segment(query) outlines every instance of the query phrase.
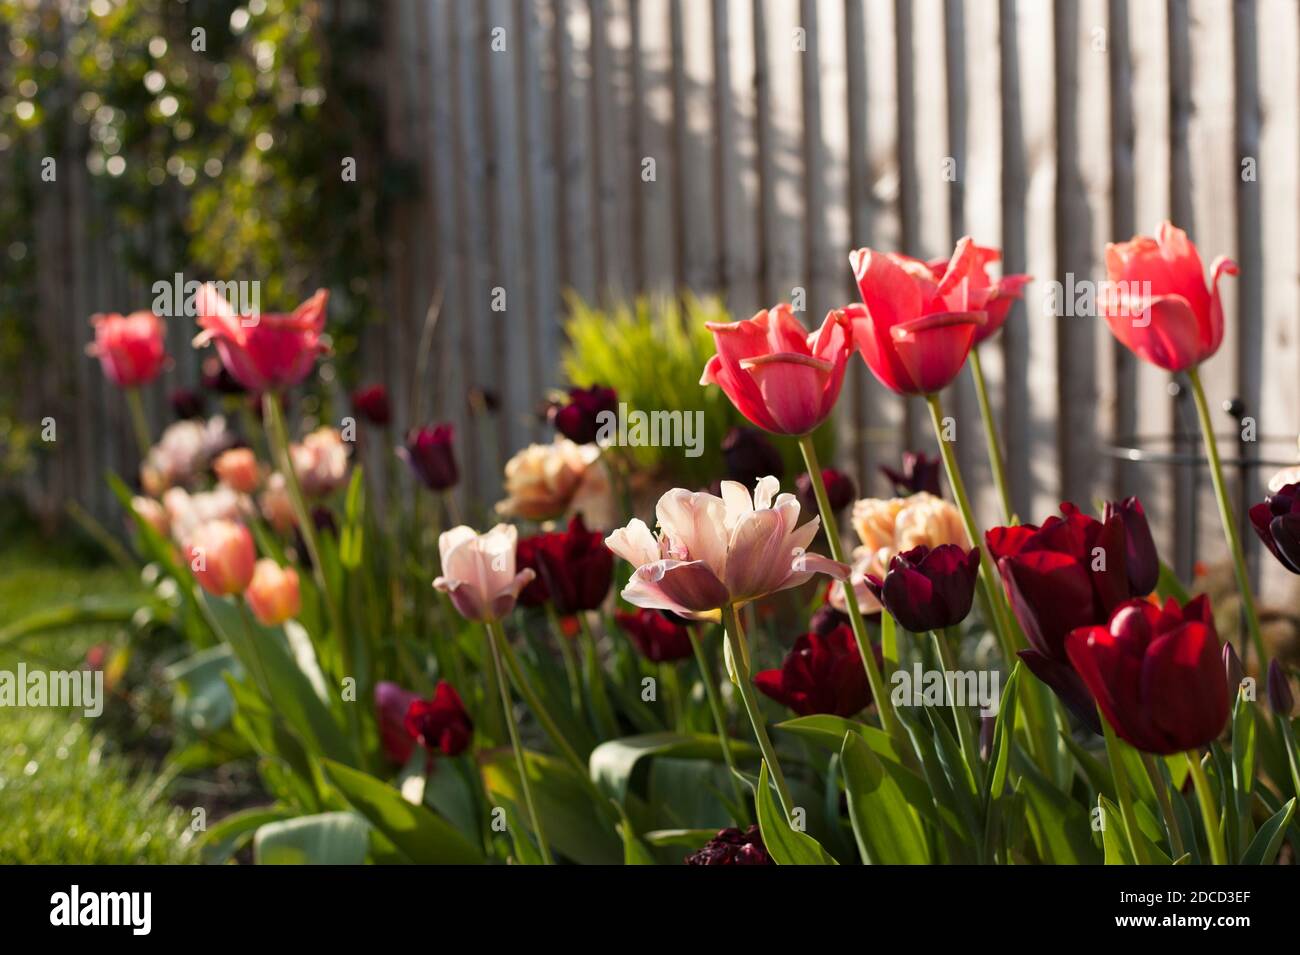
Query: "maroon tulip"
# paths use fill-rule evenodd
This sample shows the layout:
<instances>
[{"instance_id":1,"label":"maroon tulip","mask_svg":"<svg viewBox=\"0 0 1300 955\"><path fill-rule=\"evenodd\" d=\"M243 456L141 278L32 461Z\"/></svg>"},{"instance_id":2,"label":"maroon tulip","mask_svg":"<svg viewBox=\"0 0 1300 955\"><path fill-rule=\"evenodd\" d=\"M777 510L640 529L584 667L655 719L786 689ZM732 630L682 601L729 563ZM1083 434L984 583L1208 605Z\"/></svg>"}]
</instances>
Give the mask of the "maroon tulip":
<instances>
[{"instance_id":1,"label":"maroon tulip","mask_svg":"<svg viewBox=\"0 0 1300 955\"><path fill-rule=\"evenodd\" d=\"M202 417L204 413L204 399L201 393L193 389L181 387L173 390L169 396L169 403L173 412L177 419L183 420Z\"/></svg>"},{"instance_id":2,"label":"maroon tulip","mask_svg":"<svg viewBox=\"0 0 1300 955\"><path fill-rule=\"evenodd\" d=\"M914 633L922 633L958 624L969 614L980 563L980 550L976 548L966 551L956 545L946 544L932 549L922 545L892 557L884 581L873 575L867 575L867 586L881 603L904 628Z\"/></svg>"},{"instance_id":3,"label":"maroon tulip","mask_svg":"<svg viewBox=\"0 0 1300 955\"><path fill-rule=\"evenodd\" d=\"M389 761L403 767L409 760L414 748L414 740L405 728L406 715L412 703L418 699L418 694L406 690L392 682L382 681L375 684L374 695L377 722L382 748Z\"/></svg>"},{"instance_id":4,"label":"maroon tulip","mask_svg":"<svg viewBox=\"0 0 1300 955\"><path fill-rule=\"evenodd\" d=\"M686 627L669 619L657 610L640 609L635 612L619 612L615 614L615 620L644 657L652 662L673 662L693 656L693 647Z\"/></svg>"},{"instance_id":5,"label":"maroon tulip","mask_svg":"<svg viewBox=\"0 0 1300 955\"><path fill-rule=\"evenodd\" d=\"M398 449L397 453L408 465L419 480L432 491L440 492L455 487L459 477L453 446L454 428L448 424L442 424L435 427L423 427L409 431L404 446Z\"/></svg>"},{"instance_id":6,"label":"maroon tulip","mask_svg":"<svg viewBox=\"0 0 1300 955\"><path fill-rule=\"evenodd\" d=\"M852 479L843 472L832 468L822 469L822 477L832 512L838 514L856 499L856 487ZM817 514L819 510L811 480L807 473L801 473L795 481L802 512Z\"/></svg>"},{"instance_id":7,"label":"maroon tulip","mask_svg":"<svg viewBox=\"0 0 1300 955\"><path fill-rule=\"evenodd\" d=\"M829 603L825 603L814 612L809 621L809 631L824 635L829 633L841 625L850 625L850 617Z\"/></svg>"},{"instance_id":8,"label":"maroon tulip","mask_svg":"<svg viewBox=\"0 0 1300 955\"><path fill-rule=\"evenodd\" d=\"M779 451L763 432L749 427L733 427L723 439L721 449L728 478L752 488L760 478L770 475L780 479L784 473L784 464Z\"/></svg>"},{"instance_id":9,"label":"maroon tulip","mask_svg":"<svg viewBox=\"0 0 1300 955\"><path fill-rule=\"evenodd\" d=\"M1202 747L1218 737L1226 724L1230 706L1219 642L1207 597L1200 595L1181 607L1171 597L1161 608L1143 599L1128 600L1115 609L1106 626L1089 626L1074 630L1066 640L1067 655L1118 736L1143 752L1166 755Z\"/></svg>"},{"instance_id":10,"label":"maroon tulip","mask_svg":"<svg viewBox=\"0 0 1300 955\"><path fill-rule=\"evenodd\" d=\"M1289 679L1285 671L1276 658L1270 661L1267 673L1267 696L1271 710L1280 717L1289 719L1294 706L1294 698Z\"/></svg>"},{"instance_id":11,"label":"maroon tulip","mask_svg":"<svg viewBox=\"0 0 1300 955\"><path fill-rule=\"evenodd\" d=\"M903 497L922 492L929 493L935 496L941 496L939 472L941 462L939 456L931 457L922 452L906 451L903 455L901 471L887 466L880 466L880 470L892 484L897 495Z\"/></svg>"},{"instance_id":12,"label":"maroon tulip","mask_svg":"<svg viewBox=\"0 0 1300 955\"><path fill-rule=\"evenodd\" d=\"M1158 582L1160 571L1159 559L1151 532L1141 502L1135 497L1130 497L1118 502L1105 502L1102 514L1103 523L1108 521L1114 516L1119 516L1124 524L1126 543L1126 571L1129 579L1130 591L1133 596L1145 596L1154 590Z\"/></svg>"},{"instance_id":13,"label":"maroon tulip","mask_svg":"<svg viewBox=\"0 0 1300 955\"><path fill-rule=\"evenodd\" d=\"M722 830L703 847L685 858L686 865L776 865L764 847L758 825L751 825L744 831L733 827Z\"/></svg>"},{"instance_id":14,"label":"maroon tulip","mask_svg":"<svg viewBox=\"0 0 1300 955\"><path fill-rule=\"evenodd\" d=\"M534 571L534 578L520 592L516 600L517 605L527 607L540 607L546 604L550 596L546 581L541 573L538 556L545 533L518 539L516 550L516 567L520 570L527 568Z\"/></svg>"},{"instance_id":15,"label":"maroon tulip","mask_svg":"<svg viewBox=\"0 0 1300 955\"><path fill-rule=\"evenodd\" d=\"M859 712L872 702L872 696L855 639L849 625L841 625L827 634L809 633L798 637L779 669L761 671L754 676L754 683L765 695L788 707L801 716L824 713L848 717Z\"/></svg>"},{"instance_id":16,"label":"maroon tulip","mask_svg":"<svg viewBox=\"0 0 1300 955\"><path fill-rule=\"evenodd\" d=\"M548 417L553 426L563 435L578 444L590 444L596 441L602 421L601 413L616 414L618 407L617 392L611 388L594 385L588 388L575 388L568 390L568 402L552 405L548 411Z\"/></svg>"},{"instance_id":17,"label":"maroon tulip","mask_svg":"<svg viewBox=\"0 0 1300 955\"><path fill-rule=\"evenodd\" d=\"M1103 523L1081 513L1074 504L1062 503L1063 518L1050 517L1039 527L1028 525L994 528L986 533L987 550L996 561L1013 611L1031 645L1019 654L1031 671L1060 697L1084 723L1099 732L1100 728L1091 696L1071 665L1064 646L1067 635L1076 628L1103 624L1116 607L1133 596L1126 565L1127 542L1123 519L1116 513Z\"/></svg>"},{"instance_id":18,"label":"maroon tulip","mask_svg":"<svg viewBox=\"0 0 1300 955\"><path fill-rule=\"evenodd\" d=\"M1222 651L1223 663L1225 670L1227 682L1227 688L1230 700L1236 701L1244 677L1244 669L1240 659L1235 650L1230 643L1224 643Z\"/></svg>"},{"instance_id":19,"label":"maroon tulip","mask_svg":"<svg viewBox=\"0 0 1300 955\"><path fill-rule=\"evenodd\" d=\"M567 531L538 534L519 543L521 551L527 545L527 556L534 564L525 563L517 556L520 568L532 565L538 578L544 582L546 593L557 611L562 615L597 609L607 596L612 581L613 567L613 554L604 543L604 534L586 529L582 516L578 514L571 519Z\"/></svg>"},{"instance_id":20,"label":"maroon tulip","mask_svg":"<svg viewBox=\"0 0 1300 955\"><path fill-rule=\"evenodd\" d=\"M410 703L404 722L406 732L430 753L439 752L448 757L457 756L469 746L473 735L473 724L456 690L447 681L438 681L432 699L416 699Z\"/></svg>"},{"instance_id":21,"label":"maroon tulip","mask_svg":"<svg viewBox=\"0 0 1300 955\"><path fill-rule=\"evenodd\" d=\"M1285 568L1295 574L1300 574L1300 484L1288 484L1262 502L1251 507L1249 515L1257 535Z\"/></svg>"},{"instance_id":22,"label":"maroon tulip","mask_svg":"<svg viewBox=\"0 0 1300 955\"><path fill-rule=\"evenodd\" d=\"M391 421L391 408L387 390L383 384L375 384L357 389L351 396L351 403L356 414L370 423L380 427L387 427Z\"/></svg>"}]
</instances>

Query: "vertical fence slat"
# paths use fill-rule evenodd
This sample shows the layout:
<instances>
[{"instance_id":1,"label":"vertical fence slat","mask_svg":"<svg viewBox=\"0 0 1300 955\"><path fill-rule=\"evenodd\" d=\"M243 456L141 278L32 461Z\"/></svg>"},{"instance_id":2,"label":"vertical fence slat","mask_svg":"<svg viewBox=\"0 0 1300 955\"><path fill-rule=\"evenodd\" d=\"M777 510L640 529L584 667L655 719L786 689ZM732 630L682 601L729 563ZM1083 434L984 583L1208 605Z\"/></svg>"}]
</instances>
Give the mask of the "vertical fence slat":
<instances>
[{"instance_id":1,"label":"vertical fence slat","mask_svg":"<svg viewBox=\"0 0 1300 955\"><path fill-rule=\"evenodd\" d=\"M760 234L757 203L759 178L758 165L756 70L752 0L713 0L716 73L718 80L718 138L715 156L718 167L715 178L721 201L721 246L723 277L727 305L735 317L747 318L764 304L760 283Z\"/></svg>"}]
</instances>

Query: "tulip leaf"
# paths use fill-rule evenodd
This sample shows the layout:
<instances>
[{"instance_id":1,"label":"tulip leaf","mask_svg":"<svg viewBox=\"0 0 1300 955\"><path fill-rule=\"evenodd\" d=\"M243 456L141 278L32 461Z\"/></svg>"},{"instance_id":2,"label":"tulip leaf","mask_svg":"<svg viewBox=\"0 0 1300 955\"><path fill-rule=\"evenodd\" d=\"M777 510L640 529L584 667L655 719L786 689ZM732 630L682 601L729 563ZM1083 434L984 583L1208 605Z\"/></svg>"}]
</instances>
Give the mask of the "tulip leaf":
<instances>
[{"instance_id":1,"label":"tulip leaf","mask_svg":"<svg viewBox=\"0 0 1300 955\"><path fill-rule=\"evenodd\" d=\"M656 865L655 861L652 855L627 822L620 822L618 826L624 847L624 865Z\"/></svg>"},{"instance_id":2,"label":"tulip leaf","mask_svg":"<svg viewBox=\"0 0 1300 955\"><path fill-rule=\"evenodd\" d=\"M254 861L260 865L275 864L358 865L365 863L370 839L370 826L361 816L351 812L328 812L320 814L264 823L258 828L254 840Z\"/></svg>"},{"instance_id":3,"label":"tulip leaf","mask_svg":"<svg viewBox=\"0 0 1300 955\"><path fill-rule=\"evenodd\" d=\"M691 759L723 760L723 754L717 735L699 733L687 734L668 732L660 732L619 738L602 743L593 750L589 758L591 779L605 792L621 802L626 796L633 772L642 758L660 756ZM732 739L730 745L733 755L739 758L750 758L757 752L753 746Z\"/></svg>"},{"instance_id":4,"label":"tulip leaf","mask_svg":"<svg viewBox=\"0 0 1300 955\"><path fill-rule=\"evenodd\" d=\"M1091 831L1089 815L1085 807L1057 788L1043 776L1031 759L1018 750L1012 757L1020 774L1020 790L1026 797L1030 811L1027 815L1031 834L1040 857L1046 862L1061 864L1095 864L1101 861L1097 849L1090 836Z\"/></svg>"},{"instance_id":5,"label":"tulip leaf","mask_svg":"<svg viewBox=\"0 0 1300 955\"><path fill-rule=\"evenodd\" d=\"M895 743L887 733L875 727L850 719L830 714L816 714L791 719L774 725L774 729L792 733L833 752L840 752L846 732L852 732L860 736L877 755L897 763L900 759Z\"/></svg>"},{"instance_id":6,"label":"tulip leaf","mask_svg":"<svg viewBox=\"0 0 1300 955\"><path fill-rule=\"evenodd\" d=\"M1241 861L1244 865L1260 865L1271 864L1276 857L1288 825L1294 813L1296 801L1294 796L1276 813L1262 825L1244 854Z\"/></svg>"},{"instance_id":7,"label":"tulip leaf","mask_svg":"<svg viewBox=\"0 0 1300 955\"><path fill-rule=\"evenodd\" d=\"M986 772L986 783L984 801L986 805L1001 797L1004 791L1011 760L1011 749L1014 744L1014 732L1017 704L1017 696L1022 664L1017 661L1003 689L995 722L989 762Z\"/></svg>"},{"instance_id":8,"label":"tulip leaf","mask_svg":"<svg viewBox=\"0 0 1300 955\"><path fill-rule=\"evenodd\" d=\"M1155 591L1162 602L1166 599L1172 597L1181 605L1185 604L1191 599L1189 593L1170 566L1160 560L1159 571Z\"/></svg>"},{"instance_id":9,"label":"tulip leaf","mask_svg":"<svg viewBox=\"0 0 1300 955\"><path fill-rule=\"evenodd\" d=\"M928 846L922 826L914 808L908 803L893 777L860 736L850 732L845 734L842 744L841 763L846 788L849 815L858 848L864 862L871 864L925 864L930 861Z\"/></svg>"},{"instance_id":10,"label":"tulip leaf","mask_svg":"<svg viewBox=\"0 0 1300 955\"><path fill-rule=\"evenodd\" d=\"M1250 810L1252 791L1256 767L1256 724L1254 703L1246 699L1244 694L1239 693L1233 707L1231 746L1233 806L1235 810L1236 844L1242 852L1246 851L1247 844L1252 836L1252 823Z\"/></svg>"},{"instance_id":11,"label":"tulip leaf","mask_svg":"<svg viewBox=\"0 0 1300 955\"><path fill-rule=\"evenodd\" d=\"M1129 845L1126 828L1119 808L1104 795L1098 794L1099 821L1101 828L1104 853L1104 864L1109 865L1133 865L1134 861Z\"/></svg>"},{"instance_id":12,"label":"tulip leaf","mask_svg":"<svg viewBox=\"0 0 1300 955\"><path fill-rule=\"evenodd\" d=\"M645 842L654 847L665 847L682 848L693 850L700 848L706 843L717 835L718 830L714 829L692 828L694 829L667 829L650 831L643 834L642 838Z\"/></svg>"},{"instance_id":13,"label":"tulip leaf","mask_svg":"<svg viewBox=\"0 0 1300 955\"><path fill-rule=\"evenodd\" d=\"M346 800L399 849L417 863L478 864L484 861L481 850L443 819L423 806L410 803L394 788L370 775L327 759L322 761L327 778L342 794Z\"/></svg>"},{"instance_id":14,"label":"tulip leaf","mask_svg":"<svg viewBox=\"0 0 1300 955\"><path fill-rule=\"evenodd\" d=\"M769 779L766 761L761 764L758 784L755 791L756 808L760 830L766 850L778 865L838 865L837 861L812 837L793 828L786 819Z\"/></svg>"},{"instance_id":15,"label":"tulip leaf","mask_svg":"<svg viewBox=\"0 0 1300 955\"><path fill-rule=\"evenodd\" d=\"M254 807L232 813L209 827L202 835L200 842L203 863L220 864L225 862L238 851L261 828L267 824L294 818L294 813L286 807L274 805Z\"/></svg>"},{"instance_id":16,"label":"tulip leaf","mask_svg":"<svg viewBox=\"0 0 1300 955\"><path fill-rule=\"evenodd\" d=\"M358 465L354 469L345 497L345 518L339 537L339 561L345 570L354 570L360 566L363 558L365 496L362 467Z\"/></svg>"}]
</instances>

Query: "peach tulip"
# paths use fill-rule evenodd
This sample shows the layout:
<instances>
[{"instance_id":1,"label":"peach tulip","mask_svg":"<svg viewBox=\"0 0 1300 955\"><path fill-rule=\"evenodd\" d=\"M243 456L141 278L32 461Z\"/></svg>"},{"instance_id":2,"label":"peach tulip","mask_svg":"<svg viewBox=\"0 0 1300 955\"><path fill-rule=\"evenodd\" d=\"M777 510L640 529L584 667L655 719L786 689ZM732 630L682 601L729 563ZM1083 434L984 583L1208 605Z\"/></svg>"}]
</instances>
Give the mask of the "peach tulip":
<instances>
[{"instance_id":1,"label":"peach tulip","mask_svg":"<svg viewBox=\"0 0 1300 955\"><path fill-rule=\"evenodd\" d=\"M298 574L293 567L282 567L271 559L263 558L256 562L252 578L244 595L247 602L255 617L264 626L276 626L296 616L300 612L301 600Z\"/></svg>"}]
</instances>

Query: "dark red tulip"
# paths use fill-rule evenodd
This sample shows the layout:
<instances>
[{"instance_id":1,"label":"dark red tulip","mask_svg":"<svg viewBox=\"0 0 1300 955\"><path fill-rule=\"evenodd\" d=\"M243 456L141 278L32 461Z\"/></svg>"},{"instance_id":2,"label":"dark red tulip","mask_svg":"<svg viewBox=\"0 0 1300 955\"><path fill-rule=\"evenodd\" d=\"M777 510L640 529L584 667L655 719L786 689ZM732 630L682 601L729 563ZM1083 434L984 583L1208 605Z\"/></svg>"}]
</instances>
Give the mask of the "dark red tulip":
<instances>
[{"instance_id":1,"label":"dark red tulip","mask_svg":"<svg viewBox=\"0 0 1300 955\"><path fill-rule=\"evenodd\" d=\"M456 690L447 681L438 681L432 699L416 699L410 703L404 722L407 733L431 754L435 751L449 757L457 756L469 746L473 735L473 724Z\"/></svg>"},{"instance_id":2,"label":"dark red tulip","mask_svg":"<svg viewBox=\"0 0 1300 955\"><path fill-rule=\"evenodd\" d=\"M440 492L450 489L457 484L459 477L453 445L455 428L449 424L443 424L433 427L421 427L408 432L404 446L398 449L398 454L408 465L419 480L432 491Z\"/></svg>"},{"instance_id":3,"label":"dark red tulip","mask_svg":"<svg viewBox=\"0 0 1300 955\"><path fill-rule=\"evenodd\" d=\"M980 563L980 552L977 547L967 551L955 545L945 544L931 549L923 545L894 556L883 581L873 575L867 575L867 586L881 603L904 628L914 633L923 633L958 624L969 614Z\"/></svg>"},{"instance_id":4,"label":"dark red tulip","mask_svg":"<svg viewBox=\"0 0 1300 955\"><path fill-rule=\"evenodd\" d=\"M640 609L635 612L619 612L615 614L615 620L644 657L652 662L671 662L688 658L694 654L687 627L668 619L657 610Z\"/></svg>"},{"instance_id":5,"label":"dark red tulip","mask_svg":"<svg viewBox=\"0 0 1300 955\"><path fill-rule=\"evenodd\" d=\"M824 603L811 617L809 623L809 631L824 635L842 625L850 625L850 617L829 603Z\"/></svg>"},{"instance_id":6,"label":"dark red tulip","mask_svg":"<svg viewBox=\"0 0 1300 955\"><path fill-rule=\"evenodd\" d=\"M1134 496L1121 501L1105 503L1102 514L1102 522L1108 521L1114 516L1119 516L1124 524L1126 543L1126 570L1132 596L1145 596L1154 590L1158 582L1160 570L1159 559L1151 532L1141 502Z\"/></svg>"},{"instance_id":7,"label":"dark red tulip","mask_svg":"<svg viewBox=\"0 0 1300 955\"><path fill-rule=\"evenodd\" d=\"M1116 607L1106 626L1089 626L1074 630L1066 640L1067 655L1118 736L1143 752L1165 755L1196 749L1218 738L1227 722L1230 706L1225 673L1209 601L1202 594L1181 607L1171 597L1161 608L1148 601L1135 598Z\"/></svg>"},{"instance_id":8,"label":"dark red tulip","mask_svg":"<svg viewBox=\"0 0 1300 955\"><path fill-rule=\"evenodd\" d=\"M941 496L940 481L940 471L941 461L938 456L931 457L923 452L907 451L903 454L901 471L887 466L880 466L880 470L892 484L896 495L903 497L922 492L929 493L937 497Z\"/></svg>"},{"instance_id":9,"label":"dark red tulip","mask_svg":"<svg viewBox=\"0 0 1300 955\"><path fill-rule=\"evenodd\" d=\"M1270 662L1267 673L1267 696L1270 707L1275 714L1284 718L1289 719L1294 707L1294 698L1289 679L1284 668L1279 663L1275 657Z\"/></svg>"},{"instance_id":10,"label":"dark red tulip","mask_svg":"<svg viewBox=\"0 0 1300 955\"><path fill-rule=\"evenodd\" d=\"M751 488L763 477L770 475L780 479L784 472L784 464L780 453L764 433L754 428L742 427L733 427L723 439L721 449L728 478Z\"/></svg>"},{"instance_id":11,"label":"dark red tulip","mask_svg":"<svg viewBox=\"0 0 1300 955\"><path fill-rule=\"evenodd\" d=\"M568 390L568 402L552 405L548 412L549 421L562 435L578 444L590 444L596 441L602 421L602 413L617 414L618 406L617 392L611 388L594 385L588 388L575 388Z\"/></svg>"},{"instance_id":12,"label":"dark red tulip","mask_svg":"<svg viewBox=\"0 0 1300 955\"><path fill-rule=\"evenodd\" d=\"M1295 574L1300 574L1300 484L1288 484L1250 509L1249 515L1257 535L1285 568Z\"/></svg>"},{"instance_id":13,"label":"dark red tulip","mask_svg":"<svg viewBox=\"0 0 1300 955\"><path fill-rule=\"evenodd\" d=\"M754 683L764 694L801 715L827 713L846 717L853 716L872 702L872 695L855 639L849 626L845 623L824 635L813 632L798 637L779 669L761 671L754 676Z\"/></svg>"},{"instance_id":14,"label":"dark red tulip","mask_svg":"<svg viewBox=\"0 0 1300 955\"><path fill-rule=\"evenodd\" d=\"M194 389L180 387L173 390L169 396L169 403L176 418L182 420L203 417L205 402L202 394Z\"/></svg>"},{"instance_id":15,"label":"dark red tulip","mask_svg":"<svg viewBox=\"0 0 1300 955\"><path fill-rule=\"evenodd\" d=\"M703 847L685 858L686 865L776 865L764 847L758 825L751 825L745 831L735 828L723 829Z\"/></svg>"},{"instance_id":16,"label":"dark red tulip","mask_svg":"<svg viewBox=\"0 0 1300 955\"><path fill-rule=\"evenodd\" d=\"M541 548L541 544L545 533L519 539L516 546L516 566L519 571L527 568L534 571L534 577L521 591L516 601L517 605L527 607L540 607L545 605L549 599L549 592L545 578L541 574L537 555Z\"/></svg>"},{"instance_id":17,"label":"dark red tulip","mask_svg":"<svg viewBox=\"0 0 1300 955\"><path fill-rule=\"evenodd\" d=\"M1244 678L1244 669L1237 653L1230 643L1224 643L1222 650L1223 664L1225 669L1228 691L1230 700L1235 701L1237 697Z\"/></svg>"},{"instance_id":18,"label":"dark red tulip","mask_svg":"<svg viewBox=\"0 0 1300 955\"><path fill-rule=\"evenodd\" d=\"M407 690L392 682L382 681L375 684L374 698L379 736L384 753L391 762L403 767L409 760L414 748L414 741L405 726L406 715L412 703L418 699L418 694Z\"/></svg>"},{"instance_id":19,"label":"dark red tulip","mask_svg":"<svg viewBox=\"0 0 1300 955\"><path fill-rule=\"evenodd\" d=\"M856 487L852 479L844 472L831 468L822 469L822 477L832 512L838 514L856 499ZM811 479L807 473L801 473L796 480L796 487L802 512L817 515L819 511Z\"/></svg>"},{"instance_id":20,"label":"dark red tulip","mask_svg":"<svg viewBox=\"0 0 1300 955\"><path fill-rule=\"evenodd\" d=\"M528 553L538 577L545 582L546 591L556 610L562 615L597 609L608 595L613 573L613 554L604 543L604 534L586 529L582 516L578 514L571 519L566 531L545 533L532 536ZM517 564L521 569L529 564L521 563L517 555Z\"/></svg>"},{"instance_id":21,"label":"dark red tulip","mask_svg":"<svg viewBox=\"0 0 1300 955\"><path fill-rule=\"evenodd\" d=\"M351 396L352 406L356 414L370 423L380 427L387 427L391 422L391 408L386 387L380 383L356 389Z\"/></svg>"}]
</instances>

